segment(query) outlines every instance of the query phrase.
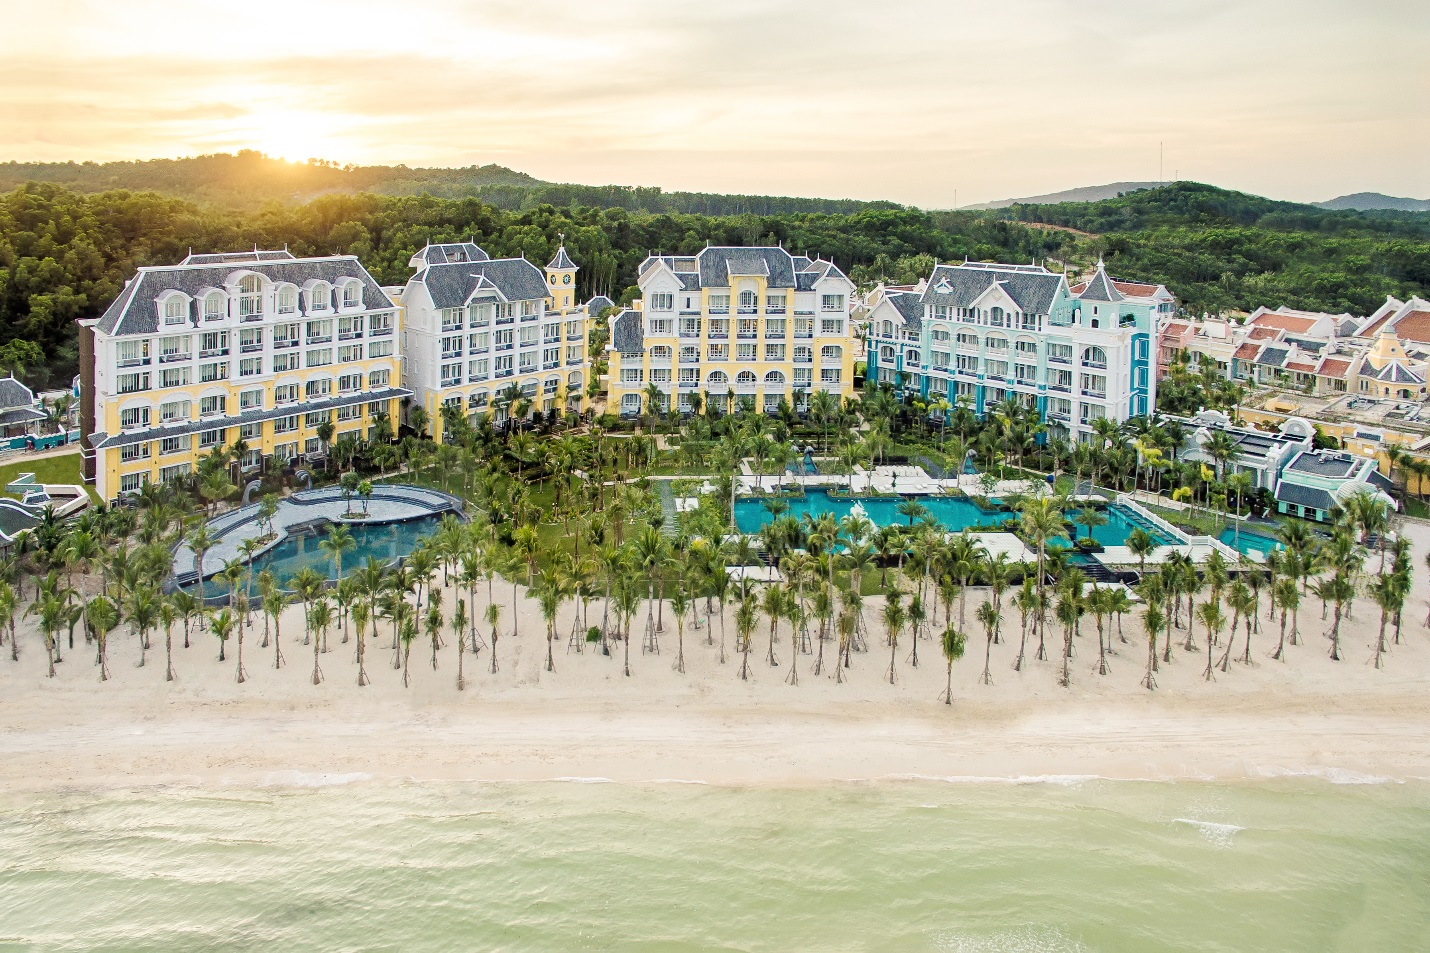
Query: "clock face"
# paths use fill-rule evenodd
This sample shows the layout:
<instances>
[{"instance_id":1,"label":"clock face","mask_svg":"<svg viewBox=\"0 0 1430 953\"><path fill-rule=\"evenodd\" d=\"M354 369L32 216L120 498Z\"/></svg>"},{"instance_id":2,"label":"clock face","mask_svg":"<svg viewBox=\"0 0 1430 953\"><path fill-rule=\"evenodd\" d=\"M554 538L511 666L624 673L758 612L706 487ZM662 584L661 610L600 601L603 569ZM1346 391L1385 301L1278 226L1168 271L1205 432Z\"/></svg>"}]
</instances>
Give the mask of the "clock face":
<instances>
[{"instance_id":1,"label":"clock face","mask_svg":"<svg viewBox=\"0 0 1430 953\"><path fill-rule=\"evenodd\" d=\"M565 284L570 284L572 280L572 275L568 274L564 276L563 280Z\"/></svg>"}]
</instances>

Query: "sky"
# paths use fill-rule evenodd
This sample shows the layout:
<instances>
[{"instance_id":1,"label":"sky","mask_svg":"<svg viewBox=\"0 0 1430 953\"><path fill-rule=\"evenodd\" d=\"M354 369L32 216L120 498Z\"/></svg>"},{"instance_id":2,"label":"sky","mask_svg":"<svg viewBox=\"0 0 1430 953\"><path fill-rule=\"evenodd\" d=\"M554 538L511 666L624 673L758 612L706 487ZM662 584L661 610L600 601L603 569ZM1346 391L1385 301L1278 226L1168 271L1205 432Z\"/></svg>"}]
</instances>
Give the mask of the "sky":
<instances>
[{"instance_id":1,"label":"sky","mask_svg":"<svg viewBox=\"0 0 1430 953\"><path fill-rule=\"evenodd\" d=\"M1430 20L1422 0L862 0L584 0L421 0L246 0L242 3L201 0L5 0L0 35L0 161L143 159L256 149L284 158L418 166L506 165L549 181L659 186L667 189L877 199L941 208L1109 182L1188 178L1283 199L1314 201L1361 190L1430 199Z\"/></svg>"}]
</instances>

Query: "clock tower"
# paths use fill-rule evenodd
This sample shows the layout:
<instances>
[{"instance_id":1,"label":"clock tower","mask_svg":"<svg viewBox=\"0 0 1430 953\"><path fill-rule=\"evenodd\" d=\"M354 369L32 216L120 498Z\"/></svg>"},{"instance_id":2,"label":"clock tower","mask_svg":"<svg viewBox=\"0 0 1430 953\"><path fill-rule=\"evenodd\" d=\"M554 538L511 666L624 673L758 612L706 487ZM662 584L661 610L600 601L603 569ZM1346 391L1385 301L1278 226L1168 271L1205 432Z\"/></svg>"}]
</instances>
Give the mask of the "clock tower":
<instances>
[{"instance_id":1,"label":"clock tower","mask_svg":"<svg viewBox=\"0 0 1430 953\"><path fill-rule=\"evenodd\" d=\"M578 268L568 255L564 247L564 233L561 243L555 256L548 264L545 269L548 293L554 309L559 313L566 313L574 308L576 291L575 284Z\"/></svg>"}]
</instances>

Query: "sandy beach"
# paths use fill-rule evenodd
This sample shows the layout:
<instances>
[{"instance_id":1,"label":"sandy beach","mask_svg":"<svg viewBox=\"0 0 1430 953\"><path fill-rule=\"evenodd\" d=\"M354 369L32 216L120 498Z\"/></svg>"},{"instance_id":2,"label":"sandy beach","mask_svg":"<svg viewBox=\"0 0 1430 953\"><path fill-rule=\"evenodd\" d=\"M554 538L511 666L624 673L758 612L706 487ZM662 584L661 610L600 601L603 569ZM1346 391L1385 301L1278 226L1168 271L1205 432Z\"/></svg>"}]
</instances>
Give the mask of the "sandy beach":
<instances>
[{"instance_id":1,"label":"sandy beach","mask_svg":"<svg viewBox=\"0 0 1430 953\"><path fill-rule=\"evenodd\" d=\"M457 645L449 639L433 671L428 641L413 643L410 688L393 668L390 628L368 645L369 687L357 687L353 644L332 633L321 686L311 685L312 649L302 646L302 609L292 606L283 619L285 667L275 671L271 650L262 650L262 617L245 636L246 683L236 684L233 639L221 665L214 637L201 633L186 650L175 627L175 683L164 682L162 634L141 669L137 641L122 628L110 639L111 680L100 683L93 651L80 640L49 680L33 616L20 621L21 661L0 657L0 780L6 790L162 784L318 784L364 780L597 778L781 785L892 777L1003 779L1091 776L1125 779L1248 778L1308 773L1342 781L1430 778L1430 634L1424 625L1426 580L1418 573L1401 640L1378 672L1371 663L1379 612L1369 599L1358 599L1345 633L1342 662L1330 662L1319 601L1309 596L1301 608L1302 643L1274 662L1277 627L1262 615L1249 666L1235 661L1210 684L1202 679L1206 656L1175 648L1152 693L1139 685L1147 661L1137 613L1127 616L1110 675L1096 675L1096 629L1085 618L1069 688L1059 687L1057 651L1050 626L1050 658L1015 673L1019 619L1007 610L1003 643L992 646L992 686L980 683L985 639L972 619L985 591L970 591L968 654L954 666L954 706L940 704L946 669L933 641L919 643L920 667L911 667L907 635L898 649L897 685L887 684L890 651L878 631L838 685L832 676L833 643L826 647L826 673L813 675L814 655L798 656L799 685L786 684L792 654L788 628L781 625L777 669L765 663L769 624L762 620L754 639L750 682L739 680L732 609L726 609L727 663L718 663L720 629L686 629L686 674L674 672L678 632L667 611L660 656L640 653L641 616L635 620L630 677L623 677L619 647L607 658L593 645L578 655L565 645L573 607L564 607L554 672L545 671L544 629L535 603L523 600L518 636L511 634L511 588L497 586L504 607L499 672L489 673L490 648L466 659L467 689L456 691ZM865 615L877 619L880 601L870 600ZM456 594L448 589L443 600L449 616ZM1411 528L1423 553L1426 530Z\"/></svg>"}]
</instances>

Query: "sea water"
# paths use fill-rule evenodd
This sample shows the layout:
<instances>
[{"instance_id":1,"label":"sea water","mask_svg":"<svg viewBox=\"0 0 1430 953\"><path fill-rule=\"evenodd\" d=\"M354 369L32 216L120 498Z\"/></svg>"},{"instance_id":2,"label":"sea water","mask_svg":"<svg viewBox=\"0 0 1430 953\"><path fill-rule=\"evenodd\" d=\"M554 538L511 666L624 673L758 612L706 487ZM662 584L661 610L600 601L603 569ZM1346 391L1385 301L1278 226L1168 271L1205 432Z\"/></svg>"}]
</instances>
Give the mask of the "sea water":
<instances>
[{"instance_id":1,"label":"sea water","mask_svg":"<svg viewBox=\"0 0 1430 953\"><path fill-rule=\"evenodd\" d=\"M1161 783L1065 778L962 782L915 778L770 789L676 783L614 784L595 779L482 783L390 783L292 772L263 785L0 796L0 950L539 951L603 950L898 951L1412 951L1430 947L1430 788L1425 782L1337 784L1366 778Z\"/></svg>"}]
</instances>

